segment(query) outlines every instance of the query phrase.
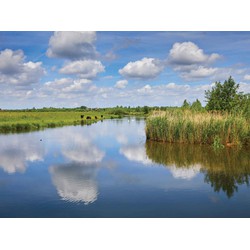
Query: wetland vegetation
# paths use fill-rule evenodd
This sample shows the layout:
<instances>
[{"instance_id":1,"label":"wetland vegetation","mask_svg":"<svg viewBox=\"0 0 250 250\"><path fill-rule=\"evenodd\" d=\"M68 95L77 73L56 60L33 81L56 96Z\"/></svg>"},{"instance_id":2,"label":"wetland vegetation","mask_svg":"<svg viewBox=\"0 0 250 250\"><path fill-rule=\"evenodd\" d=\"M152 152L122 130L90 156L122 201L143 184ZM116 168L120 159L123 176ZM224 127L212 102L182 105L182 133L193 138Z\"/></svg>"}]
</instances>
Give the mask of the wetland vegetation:
<instances>
[{"instance_id":1,"label":"wetland vegetation","mask_svg":"<svg viewBox=\"0 0 250 250\"><path fill-rule=\"evenodd\" d=\"M198 99L191 105L185 100L181 108L172 110L153 112L148 118L146 124L146 133L147 139L156 141L198 144L211 144L216 148L227 146L235 146L250 145L250 95L238 92L239 84L238 86L231 77L222 84L217 81L211 91L205 91L205 96L207 100L207 104L204 109Z\"/></svg>"}]
</instances>

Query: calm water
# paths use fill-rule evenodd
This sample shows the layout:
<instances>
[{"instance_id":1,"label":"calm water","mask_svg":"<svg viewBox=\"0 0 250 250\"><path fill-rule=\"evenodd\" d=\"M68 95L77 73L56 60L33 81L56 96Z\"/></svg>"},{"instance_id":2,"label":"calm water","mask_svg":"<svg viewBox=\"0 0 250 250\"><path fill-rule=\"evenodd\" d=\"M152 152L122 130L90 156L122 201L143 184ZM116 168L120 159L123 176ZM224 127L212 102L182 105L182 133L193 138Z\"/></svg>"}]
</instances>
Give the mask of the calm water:
<instances>
[{"instance_id":1,"label":"calm water","mask_svg":"<svg viewBox=\"0 0 250 250\"><path fill-rule=\"evenodd\" d=\"M168 145L160 143L145 143L144 120L129 118L121 120L108 120L87 126L71 126L29 133L5 135L0 135L0 217L250 217L250 191L249 187L250 165L250 155L248 150L224 150L220 152L215 152L208 147Z\"/></svg>"}]
</instances>

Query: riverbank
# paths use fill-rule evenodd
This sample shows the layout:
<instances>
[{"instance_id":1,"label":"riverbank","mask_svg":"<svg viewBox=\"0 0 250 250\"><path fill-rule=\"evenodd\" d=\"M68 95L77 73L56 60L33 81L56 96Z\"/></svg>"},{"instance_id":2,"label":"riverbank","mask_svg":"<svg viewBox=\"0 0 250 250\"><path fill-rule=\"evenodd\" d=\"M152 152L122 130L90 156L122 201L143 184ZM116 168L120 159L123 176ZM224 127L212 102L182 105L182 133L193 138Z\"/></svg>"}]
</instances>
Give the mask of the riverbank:
<instances>
[{"instance_id":1,"label":"riverbank","mask_svg":"<svg viewBox=\"0 0 250 250\"><path fill-rule=\"evenodd\" d=\"M227 114L203 112L197 112L189 110L179 109L174 110L153 112L146 120L146 134L147 140L159 141L173 143L209 144L218 147L243 145L250 145L250 125L248 120L241 116Z\"/></svg>"},{"instance_id":2,"label":"riverbank","mask_svg":"<svg viewBox=\"0 0 250 250\"><path fill-rule=\"evenodd\" d=\"M18 132L22 132L56 127L68 125L77 125L96 122L105 119L119 118L119 115L111 114L106 112L94 111L77 111L73 110L69 111L70 110L62 111L44 111L40 110L36 111L26 110L28 111L0 111L0 133Z\"/></svg>"}]
</instances>

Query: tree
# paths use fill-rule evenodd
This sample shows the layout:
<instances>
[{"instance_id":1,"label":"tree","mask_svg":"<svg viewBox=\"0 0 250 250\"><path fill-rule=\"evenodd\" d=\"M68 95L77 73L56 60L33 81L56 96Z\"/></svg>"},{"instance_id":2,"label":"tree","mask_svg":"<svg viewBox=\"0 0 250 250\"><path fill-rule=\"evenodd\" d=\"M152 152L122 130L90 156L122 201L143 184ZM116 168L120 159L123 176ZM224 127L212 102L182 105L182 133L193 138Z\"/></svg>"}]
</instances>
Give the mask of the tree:
<instances>
[{"instance_id":1,"label":"tree","mask_svg":"<svg viewBox=\"0 0 250 250\"><path fill-rule=\"evenodd\" d=\"M144 114L148 114L149 112L149 107L148 106L144 106L143 109Z\"/></svg>"},{"instance_id":2,"label":"tree","mask_svg":"<svg viewBox=\"0 0 250 250\"><path fill-rule=\"evenodd\" d=\"M192 103L191 108L193 110L197 111L201 111L202 109L202 104L201 103L197 98L196 101Z\"/></svg>"},{"instance_id":3,"label":"tree","mask_svg":"<svg viewBox=\"0 0 250 250\"><path fill-rule=\"evenodd\" d=\"M182 108L190 108L190 103L185 99L182 105Z\"/></svg>"},{"instance_id":4,"label":"tree","mask_svg":"<svg viewBox=\"0 0 250 250\"><path fill-rule=\"evenodd\" d=\"M87 109L87 106L80 106L80 109L85 110Z\"/></svg>"},{"instance_id":5,"label":"tree","mask_svg":"<svg viewBox=\"0 0 250 250\"><path fill-rule=\"evenodd\" d=\"M236 84L232 77L230 76L228 80L226 80L223 85L219 82L215 82L215 86L210 90L205 91L205 97L207 100L206 110L213 110L226 111L230 112L234 110L235 110L240 103L242 99L243 94L238 92L239 86L239 84Z\"/></svg>"}]
</instances>

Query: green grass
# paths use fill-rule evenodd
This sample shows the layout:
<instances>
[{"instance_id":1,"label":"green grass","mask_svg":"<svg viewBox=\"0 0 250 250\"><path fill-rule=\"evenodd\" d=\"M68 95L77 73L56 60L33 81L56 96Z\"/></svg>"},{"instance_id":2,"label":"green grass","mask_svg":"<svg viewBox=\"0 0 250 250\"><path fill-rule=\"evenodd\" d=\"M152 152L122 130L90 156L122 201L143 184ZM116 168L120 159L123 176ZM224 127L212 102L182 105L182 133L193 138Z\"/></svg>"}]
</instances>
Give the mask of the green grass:
<instances>
[{"instance_id":1,"label":"green grass","mask_svg":"<svg viewBox=\"0 0 250 250\"><path fill-rule=\"evenodd\" d=\"M118 118L118 115L110 114L106 112L92 111L85 111L87 112L79 111L0 111L0 133L17 132L29 131L42 129L46 128L50 128L67 125L78 125L82 124L95 122L103 119ZM89 116L92 118L87 120L87 116ZM82 120L81 115L85 115ZM103 115L103 117L100 116ZM97 117L97 119L94 118Z\"/></svg>"},{"instance_id":2,"label":"green grass","mask_svg":"<svg viewBox=\"0 0 250 250\"><path fill-rule=\"evenodd\" d=\"M146 119L146 135L148 140L160 141L174 143L208 144L213 145L218 148L225 146L244 145L250 145L250 127L249 120L241 116L226 114L203 112L196 112L188 110L176 109L175 110L155 112Z\"/></svg>"}]
</instances>

